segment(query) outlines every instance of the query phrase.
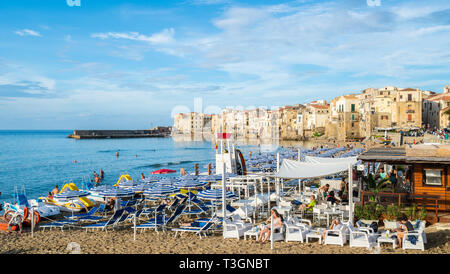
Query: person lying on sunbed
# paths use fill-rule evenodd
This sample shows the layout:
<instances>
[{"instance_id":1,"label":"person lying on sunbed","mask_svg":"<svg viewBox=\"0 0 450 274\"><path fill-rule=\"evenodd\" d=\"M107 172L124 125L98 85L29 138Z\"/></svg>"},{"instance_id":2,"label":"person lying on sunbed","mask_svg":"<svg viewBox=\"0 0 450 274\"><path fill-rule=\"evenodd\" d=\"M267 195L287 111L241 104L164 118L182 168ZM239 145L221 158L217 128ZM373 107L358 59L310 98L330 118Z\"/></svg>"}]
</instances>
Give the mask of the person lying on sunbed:
<instances>
[{"instance_id":1,"label":"person lying on sunbed","mask_svg":"<svg viewBox=\"0 0 450 274\"><path fill-rule=\"evenodd\" d=\"M265 221L265 225L264 229L260 232L258 237L257 242L265 243L270 236L271 234L271 226L270 221L271 223L271 218L272 216L273 220L273 228L275 233L279 232L283 225L283 218L275 209L271 209L271 216Z\"/></svg>"}]
</instances>

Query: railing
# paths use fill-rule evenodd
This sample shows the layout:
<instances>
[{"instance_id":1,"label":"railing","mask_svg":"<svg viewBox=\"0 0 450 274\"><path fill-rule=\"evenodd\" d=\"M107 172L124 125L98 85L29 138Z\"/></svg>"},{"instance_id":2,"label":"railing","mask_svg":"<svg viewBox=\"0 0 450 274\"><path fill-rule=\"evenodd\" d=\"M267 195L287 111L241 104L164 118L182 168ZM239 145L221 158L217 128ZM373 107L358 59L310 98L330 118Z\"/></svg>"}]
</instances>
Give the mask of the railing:
<instances>
[{"instance_id":1,"label":"railing","mask_svg":"<svg viewBox=\"0 0 450 274\"><path fill-rule=\"evenodd\" d=\"M362 207L364 204L364 197L376 196L380 197L392 197L392 203L394 202L394 198L397 202L398 206L402 206L402 199L405 204L410 204L409 201L417 200L421 200L421 202L416 204L420 207L424 207L428 209L431 209L435 211L436 218L438 218L439 205L438 202L441 196L435 195L423 195L407 193L380 192L376 194L373 192L365 191L361 191L360 198ZM432 204L425 201L431 200ZM383 202L379 203L383 205Z\"/></svg>"}]
</instances>

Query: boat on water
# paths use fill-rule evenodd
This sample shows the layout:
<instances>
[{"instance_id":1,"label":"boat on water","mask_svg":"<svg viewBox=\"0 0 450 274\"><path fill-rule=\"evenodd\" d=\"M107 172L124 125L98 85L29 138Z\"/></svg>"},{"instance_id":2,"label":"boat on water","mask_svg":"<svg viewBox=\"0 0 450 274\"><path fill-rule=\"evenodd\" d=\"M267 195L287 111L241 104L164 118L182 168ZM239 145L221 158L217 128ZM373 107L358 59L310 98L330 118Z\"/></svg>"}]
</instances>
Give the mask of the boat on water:
<instances>
[{"instance_id":1,"label":"boat on water","mask_svg":"<svg viewBox=\"0 0 450 274\"><path fill-rule=\"evenodd\" d=\"M9 211L16 212L24 215L24 209L27 207L28 211L34 210L40 217L44 217L46 218L58 215L60 214L60 209L56 206L51 205L44 203L41 199L35 200L37 199L28 199L25 193L25 189L23 187L20 194L15 188L15 203L10 203L4 202L5 213Z\"/></svg>"},{"instance_id":2,"label":"boat on water","mask_svg":"<svg viewBox=\"0 0 450 274\"><path fill-rule=\"evenodd\" d=\"M59 207L60 211L73 213L78 212L91 207L95 205L90 199L86 197L68 198L64 197L64 192L69 191L80 191L73 182L68 184L64 185L60 192L52 198L46 197L39 197L45 204L54 206Z\"/></svg>"}]
</instances>

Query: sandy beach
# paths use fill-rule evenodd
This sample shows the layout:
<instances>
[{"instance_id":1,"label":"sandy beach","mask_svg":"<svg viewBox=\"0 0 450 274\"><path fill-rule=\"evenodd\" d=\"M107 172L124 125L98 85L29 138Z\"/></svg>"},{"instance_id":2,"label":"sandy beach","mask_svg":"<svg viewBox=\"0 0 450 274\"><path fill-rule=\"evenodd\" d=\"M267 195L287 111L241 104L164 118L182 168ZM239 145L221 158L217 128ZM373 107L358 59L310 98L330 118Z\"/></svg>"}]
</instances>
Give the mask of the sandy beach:
<instances>
[{"instance_id":1,"label":"sandy beach","mask_svg":"<svg viewBox=\"0 0 450 274\"><path fill-rule=\"evenodd\" d=\"M22 234L14 233L8 235L4 232L0 233L0 254L67 254L78 251L70 247L75 245L69 243L77 243L80 247L79 252L83 254L372 254L376 253L387 254L450 254L449 242L450 236L450 230L438 230L433 225L426 229L428 240L425 251L413 250L392 249L392 245L383 245L381 249L375 248L371 250L364 248L351 248L347 245L343 247L331 245L320 245L316 242L309 243L291 242L275 242L274 250L270 250L270 243L260 244L252 240L223 239L220 233L200 239L199 237L191 234L184 234L174 239L174 232L158 233L151 231L138 232L136 241L133 241L133 233L132 226L113 231L87 231L78 229L62 231L58 229L41 231L35 231L33 239L29 231Z\"/></svg>"}]
</instances>

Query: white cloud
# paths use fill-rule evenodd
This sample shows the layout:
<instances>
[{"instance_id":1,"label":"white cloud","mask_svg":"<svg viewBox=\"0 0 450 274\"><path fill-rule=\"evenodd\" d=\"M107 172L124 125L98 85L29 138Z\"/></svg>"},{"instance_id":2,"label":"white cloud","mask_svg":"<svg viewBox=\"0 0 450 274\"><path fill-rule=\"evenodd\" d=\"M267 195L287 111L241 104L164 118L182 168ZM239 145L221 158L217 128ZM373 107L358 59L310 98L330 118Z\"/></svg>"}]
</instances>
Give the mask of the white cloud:
<instances>
[{"instance_id":1,"label":"white cloud","mask_svg":"<svg viewBox=\"0 0 450 274\"><path fill-rule=\"evenodd\" d=\"M32 36L41 37L42 35L38 32L33 30L27 29L22 29L24 30L20 30L13 32L16 34L20 36Z\"/></svg>"},{"instance_id":2,"label":"white cloud","mask_svg":"<svg viewBox=\"0 0 450 274\"><path fill-rule=\"evenodd\" d=\"M117 39L124 39L137 41L146 42L152 44L169 44L175 41L174 38L175 31L173 28L169 28L157 33L153 34L149 36L135 32L117 32L95 33L90 36L94 38L106 39L110 38Z\"/></svg>"}]
</instances>

